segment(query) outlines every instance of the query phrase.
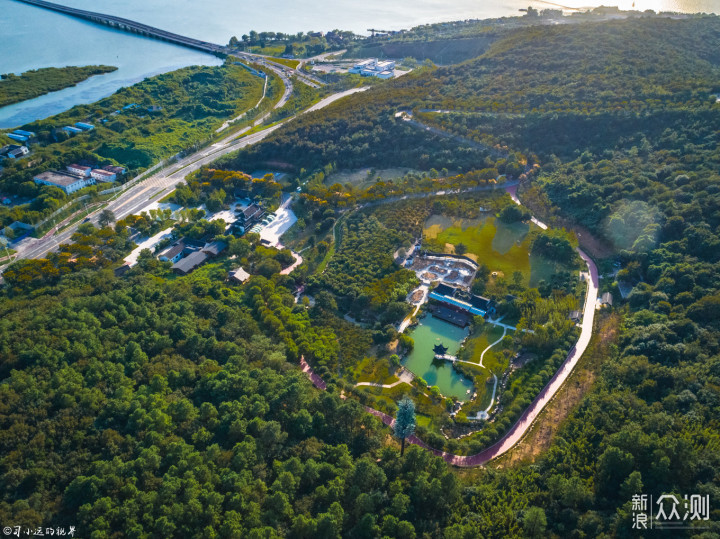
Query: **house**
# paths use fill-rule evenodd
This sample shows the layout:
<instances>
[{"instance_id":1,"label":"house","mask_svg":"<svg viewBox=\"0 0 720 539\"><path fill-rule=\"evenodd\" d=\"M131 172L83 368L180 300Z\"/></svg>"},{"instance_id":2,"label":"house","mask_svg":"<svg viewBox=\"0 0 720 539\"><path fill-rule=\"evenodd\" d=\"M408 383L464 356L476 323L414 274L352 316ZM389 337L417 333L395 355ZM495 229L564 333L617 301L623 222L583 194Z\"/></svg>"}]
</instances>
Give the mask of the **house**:
<instances>
[{"instance_id":1,"label":"house","mask_svg":"<svg viewBox=\"0 0 720 539\"><path fill-rule=\"evenodd\" d=\"M63 172L46 171L34 177L35 184L42 185L47 185L57 187L63 190L66 194L70 194L84 187L95 184L95 180L92 178L83 177Z\"/></svg>"},{"instance_id":2,"label":"house","mask_svg":"<svg viewBox=\"0 0 720 539\"><path fill-rule=\"evenodd\" d=\"M201 251L195 251L180 260L173 265L171 269L178 275L186 275L201 265L208 259L208 255Z\"/></svg>"},{"instance_id":3,"label":"house","mask_svg":"<svg viewBox=\"0 0 720 539\"><path fill-rule=\"evenodd\" d=\"M11 150L7 154L8 159L17 159L29 154L29 149L25 146L20 146Z\"/></svg>"},{"instance_id":4,"label":"house","mask_svg":"<svg viewBox=\"0 0 720 539\"><path fill-rule=\"evenodd\" d=\"M17 129L12 132L15 134L23 136L28 137L28 139L33 138L37 135L33 132L27 131L25 130Z\"/></svg>"},{"instance_id":5,"label":"house","mask_svg":"<svg viewBox=\"0 0 720 539\"><path fill-rule=\"evenodd\" d=\"M101 169L91 169L90 176L97 181L114 182L117 178L117 174Z\"/></svg>"},{"instance_id":6,"label":"house","mask_svg":"<svg viewBox=\"0 0 720 539\"><path fill-rule=\"evenodd\" d=\"M162 110L162 107L157 105L153 105L147 108L149 109L146 109L150 112L158 112Z\"/></svg>"},{"instance_id":7,"label":"house","mask_svg":"<svg viewBox=\"0 0 720 539\"><path fill-rule=\"evenodd\" d=\"M92 168L88 166L84 166L75 164L70 165L66 166L67 171L72 174L84 177L91 177Z\"/></svg>"},{"instance_id":8,"label":"house","mask_svg":"<svg viewBox=\"0 0 720 539\"><path fill-rule=\"evenodd\" d=\"M229 279L242 284L250 278L250 274L245 271L241 266L235 270L229 273Z\"/></svg>"},{"instance_id":9,"label":"house","mask_svg":"<svg viewBox=\"0 0 720 539\"><path fill-rule=\"evenodd\" d=\"M233 226L243 234L254 225L261 221L265 211L256 203L252 203L247 207L236 212L237 219Z\"/></svg>"},{"instance_id":10,"label":"house","mask_svg":"<svg viewBox=\"0 0 720 539\"><path fill-rule=\"evenodd\" d=\"M160 252L157 258L161 261L169 261L175 263L183 257L186 246L182 239Z\"/></svg>"},{"instance_id":11,"label":"house","mask_svg":"<svg viewBox=\"0 0 720 539\"><path fill-rule=\"evenodd\" d=\"M607 292L601 295L601 305L603 306L607 306L612 307L613 303L613 297L611 293Z\"/></svg>"},{"instance_id":12,"label":"house","mask_svg":"<svg viewBox=\"0 0 720 539\"><path fill-rule=\"evenodd\" d=\"M228 246L226 242L218 241L213 242L209 243L202 247L201 251L205 253L210 257L216 256L221 252L225 250Z\"/></svg>"},{"instance_id":13,"label":"house","mask_svg":"<svg viewBox=\"0 0 720 539\"><path fill-rule=\"evenodd\" d=\"M81 122L77 122L73 125L78 128L84 131L89 131L94 129L94 125L87 123Z\"/></svg>"},{"instance_id":14,"label":"house","mask_svg":"<svg viewBox=\"0 0 720 539\"><path fill-rule=\"evenodd\" d=\"M570 320L576 323L580 322L582 317L581 312L577 310L570 312L569 317Z\"/></svg>"},{"instance_id":15,"label":"house","mask_svg":"<svg viewBox=\"0 0 720 539\"><path fill-rule=\"evenodd\" d=\"M107 165L101 168L103 170L114 173L117 176L125 174L126 170L124 167L117 166L113 165Z\"/></svg>"},{"instance_id":16,"label":"house","mask_svg":"<svg viewBox=\"0 0 720 539\"><path fill-rule=\"evenodd\" d=\"M72 135L81 133L84 131L83 130L76 127L70 126L66 126L62 128L62 130Z\"/></svg>"}]
</instances>

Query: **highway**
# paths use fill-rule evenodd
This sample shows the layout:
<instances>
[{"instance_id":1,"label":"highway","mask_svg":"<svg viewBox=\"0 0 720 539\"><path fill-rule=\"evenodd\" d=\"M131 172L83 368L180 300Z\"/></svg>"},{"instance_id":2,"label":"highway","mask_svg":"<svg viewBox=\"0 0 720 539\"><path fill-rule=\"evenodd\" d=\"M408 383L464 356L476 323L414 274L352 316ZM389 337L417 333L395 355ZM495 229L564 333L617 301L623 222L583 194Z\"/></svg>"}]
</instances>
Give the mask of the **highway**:
<instances>
[{"instance_id":1,"label":"highway","mask_svg":"<svg viewBox=\"0 0 720 539\"><path fill-rule=\"evenodd\" d=\"M104 208L100 208L89 214L90 222L96 224L99 213L104 209L110 209L115 215L116 219L121 219L129 215L140 213L151 204L172 191L187 175L212 162L222 156L260 141L298 116L295 115L261 131L248 135L238 137L238 133L233 134L160 170L145 180L124 191ZM80 223L76 223L56 234L27 244L18 248L18 258L41 258L57 248L60 244L68 242ZM346 96L367 89L365 88L356 88L328 96L298 115L321 109Z\"/></svg>"}]
</instances>

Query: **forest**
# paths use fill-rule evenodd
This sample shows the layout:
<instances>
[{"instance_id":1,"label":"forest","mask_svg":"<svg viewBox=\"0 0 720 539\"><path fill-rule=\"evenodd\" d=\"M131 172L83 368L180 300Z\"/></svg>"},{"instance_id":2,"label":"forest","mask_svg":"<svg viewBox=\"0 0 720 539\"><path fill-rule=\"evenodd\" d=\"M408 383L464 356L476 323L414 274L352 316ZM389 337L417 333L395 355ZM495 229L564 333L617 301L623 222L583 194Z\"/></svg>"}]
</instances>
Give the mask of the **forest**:
<instances>
[{"instance_id":1,"label":"forest","mask_svg":"<svg viewBox=\"0 0 720 539\"><path fill-rule=\"evenodd\" d=\"M94 75L103 74L117 70L115 66L93 65L79 67L75 66L43 68L27 71L19 75L8 73L0 75L0 107L30 99L55 91L72 86Z\"/></svg>"},{"instance_id":2,"label":"forest","mask_svg":"<svg viewBox=\"0 0 720 539\"><path fill-rule=\"evenodd\" d=\"M342 399L334 370L343 356L373 345L372 335L333 315L333 298L326 296L313 308L295 302L292 292L306 275L254 275L246 285L229 284L225 267L211 265L185 277L169 276L165 268L144 263L120 279L110 271L128 244L108 242L114 233L86 230L71 258L98 265L57 264L66 270L49 279L4 287L0 304L0 520L29 526L76 524L84 536L253 537L634 537L632 495L709 495L710 520L690 522L689 528L665 533L678 537L716 537L720 532L720 258L720 186L716 114L718 17L700 16L676 20L661 17L534 27L500 37L481 57L456 66L421 70L294 121L261 143L224 161L216 168L241 169L272 159L309 176L337 167L387 166L387 158L427 172L447 167L449 176L492 166L498 160L447 137L424 133L394 119L398 109L448 109L455 113L422 119L469 141L498 141L540 168L521 182L518 195L534 214L558 228L580 231L580 247L603 245L601 292L612 292L616 303L598 314L598 332L579 368L588 372L592 382L560 392L561 403L571 389L580 395L566 402L566 412L551 438L526 457L461 472L414 445L401 457L397 440L353 398ZM345 299L373 291L366 283L393 276L385 256L361 241L379 236L393 246L415 236L434 199L399 202L399 211L380 210L348 219L321 179L302 211L325 238L324 220L356 245L367 266L356 265L343 244L313 278ZM573 339L567 337L523 383L504 390L519 410L553 373ZM225 181L246 182L246 176L227 171L210 180L209 190L189 184L187 196L210 196ZM315 391L297 365L303 355L329 383L327 392ZM527 292L518 295L528 313L552 300ZM569 249L561 237L545 234L534 249ZM408 176L406 186L432 185L432 177ZM101 248L103 257L87 258L87 246Z\"/></svg>"}]
</instances>

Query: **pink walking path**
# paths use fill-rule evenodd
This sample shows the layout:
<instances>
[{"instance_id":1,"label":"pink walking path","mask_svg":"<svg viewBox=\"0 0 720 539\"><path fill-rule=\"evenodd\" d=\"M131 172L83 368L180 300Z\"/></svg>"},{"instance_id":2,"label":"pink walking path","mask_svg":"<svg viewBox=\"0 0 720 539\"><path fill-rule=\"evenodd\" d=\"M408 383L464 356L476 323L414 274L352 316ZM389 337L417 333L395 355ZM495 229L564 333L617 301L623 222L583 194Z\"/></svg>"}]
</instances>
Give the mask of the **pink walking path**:
<instances>
[{"instance_id":1,"label":"pink walking path","mask_svg":"<svg viewBox=\"0 0 720 539\"><path fill-rule=\"evenodd\" d=\"M586 263L589 273L580 337L559 369L507 433L496 443L474 455L457 455L434 449L429 446L415 435L409 437L407 441L428 450L453 465L461 467L469 467L483 465L507 452L523 438L545 406L549 403L563 384L568 378L591 340L599 283L597 268L591 258L582 251L578 249L580 255ZM318 389L325 390L326 384L302 357L300 361L302 369ZM392 426L395 419L384 413L369 407L365 407L367 411L382 420L385 425ZM514 189L510 194L517 203Z\"/></svg>"}]
</instances>

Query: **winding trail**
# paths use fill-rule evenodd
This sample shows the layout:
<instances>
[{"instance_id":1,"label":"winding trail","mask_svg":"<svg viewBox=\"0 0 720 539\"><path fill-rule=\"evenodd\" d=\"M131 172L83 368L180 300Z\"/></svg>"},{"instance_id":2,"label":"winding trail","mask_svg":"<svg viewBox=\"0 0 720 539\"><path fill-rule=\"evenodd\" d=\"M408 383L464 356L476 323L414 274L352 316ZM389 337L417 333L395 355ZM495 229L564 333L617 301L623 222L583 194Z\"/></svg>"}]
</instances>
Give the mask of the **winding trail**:
<instances>
[{"instance_id":1,"label":"winding trail","mask_svg":"<svg viewBox=\"0 0 720 539\"><path fill-rule=\"evenodd\" d=\"M508 328L503 326L503 332L499 339L489 345L481 354L479 366L486 368L483 363L484 355L494 346L501 342L505 336ZM485 410L485 413L488 414L492 408L495 399L498 383L498 379L495 373L490 372L493 376L494 381L494 385L490 402L488 406Z\"/></svg>"},{"instance_id":2,"label":"winding trail","mask_svg":"<svg viewBox=\"0 0 720 539\"><path fill-rule=\"evenodd\" d=\"M483 465L507 452L523 438L543 409L555 395L569 376L591 341L599 283L597 267L590 257L578 248L579 254L587 265L590 278L587 281L588 288L585 299L580 337L556 373L523 413L519 419L499 441L475 455L457 455L434 449L414 435L408 438L407 441L430 451L435 455L443 458L446 462L459 467L469 467ZM325 382L316 374L303 358L301 360L302 370L308 375L315 386L324 390L326 386ZM385 425L392 426L394 418L380 411L365 407L367 411L382 420ZM515 186L509 186L507 190L516 203L521 204L517 198ZM548 228L545 224L532 218L542 228Z\"/></svg>"},{"instance_id":3,"label":"winding trail","mask_svg":"<svg viewBox=\"0 0 720 539\"><path fill-rule=\"evenodd\" d=\"M486 368L483 363L484 355L494 346L501 342L502 340L505 336L507 331L507 327L503 326L503 332L501 336L496 341L492 343L485 349L483 351L481 354L479 365L481 367Z\"/></svg>"}]
</instances>

